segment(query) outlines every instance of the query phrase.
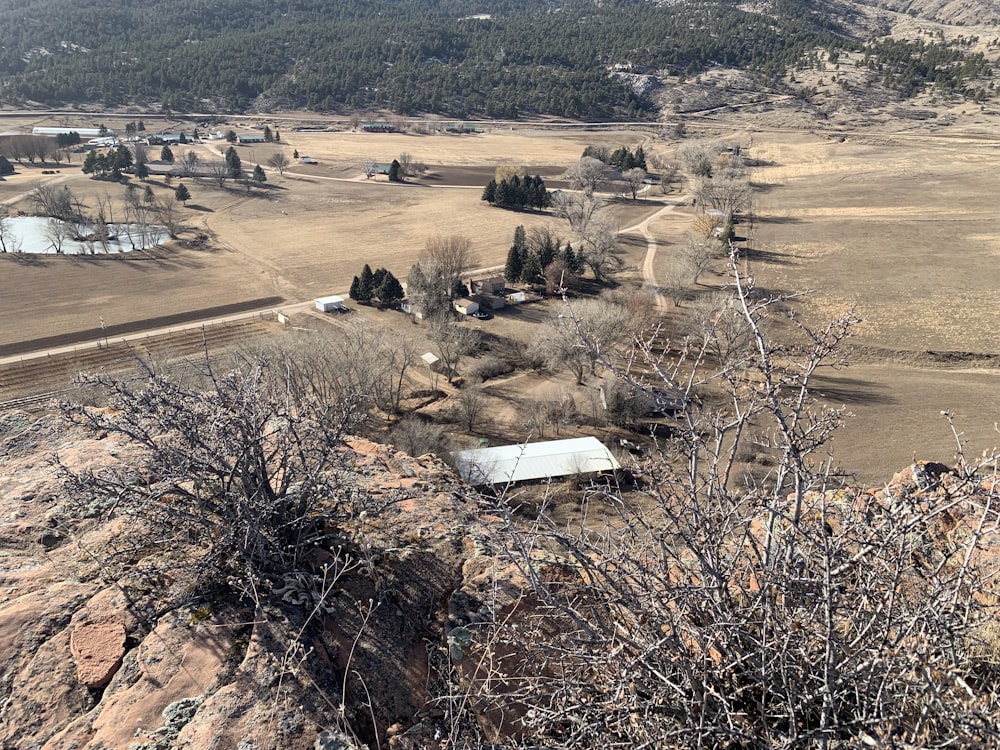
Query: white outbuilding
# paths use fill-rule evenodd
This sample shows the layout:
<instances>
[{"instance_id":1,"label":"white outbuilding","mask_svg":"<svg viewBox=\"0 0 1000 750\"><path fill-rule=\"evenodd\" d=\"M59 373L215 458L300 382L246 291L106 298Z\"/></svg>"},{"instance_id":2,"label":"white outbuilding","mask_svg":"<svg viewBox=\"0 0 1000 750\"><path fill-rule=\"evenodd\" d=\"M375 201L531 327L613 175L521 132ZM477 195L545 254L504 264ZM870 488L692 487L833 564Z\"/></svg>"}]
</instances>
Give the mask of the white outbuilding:
<instances>
[{"instance_id":1,"label":"white outbuilding","mask_svg":"<svg viewBox=\"0 0 1000 750\"><path fill-rule=\"evenodd\" d=\"M315 299L314 301L316 309L322 312L340 311L344 309L344 301L342 296L332 295Z\"/></svg>"},{"instance_id":2,"label":"white outbuilding","mask_svg":"<svg viewBox=\"0 0 1000 750\"><path fill-rule=\"evenodd\" d=\"M465 450L452 453L456 468L464 479L474 486L505 484L511 482L553 479L614 471L620 469L620 464L608 448L595 437L578 438Z\"/></svg>"}]
</instances>

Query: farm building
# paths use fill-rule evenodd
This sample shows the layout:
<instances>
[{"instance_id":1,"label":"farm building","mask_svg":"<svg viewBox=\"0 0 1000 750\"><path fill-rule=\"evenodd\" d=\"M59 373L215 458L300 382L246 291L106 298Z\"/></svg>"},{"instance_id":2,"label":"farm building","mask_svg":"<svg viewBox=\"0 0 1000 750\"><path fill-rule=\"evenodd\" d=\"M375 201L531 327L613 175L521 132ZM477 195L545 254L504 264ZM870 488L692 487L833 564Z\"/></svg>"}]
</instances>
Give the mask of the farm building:
<instances>
[{"instance_id":1,"label":"farm building","mask_svg":"<svg viewBox=\"0 0 1000 750\"><path fill-rule=\"evenodd\" d=\"M477 486L525 481L544 480L618 470L621 466L608 448L595 437L578 438L457 451L451 454L460 475L472 485Z\"/></svg>"},{"instance_id":2,"label":"farm building","mask_svg":"<svg viewBox=\"0 0 1000 750\"><path fill-rule=\"evenodd\" d=\"M178 144L182 143L183 135L178 133L163 133L159 134L151 134L146 137L146 141L148 145L165 145Z\"/></svg>"},{"instance_id":3,"label":"farm building","mask_svg":"<svg viewBox=\"0 0 1000 750\"><path fill-rule=\"evenodd\" d=\"M261 144L265 142L265 137L261 134L242 134L237 136L238 143L243 144Z\"/></svg>"},{"instance_id":4,"label":"farm building","mask_svg":"<svg viewBox=\"0 0 1000 750\"><path fill-rule=\"evenodd\" d=\"M333 295L315 299L314 302L316 309L322 312L340 311L344 309L344 301L341 296Z\"/></svg>"},{"instance_id":5,"label":"farm building","mask_svg":"<svg viewBox=\"0 0 1000 750\"><path fill-rule=\"evenodd\" d=\"M66 135L72 133L76 133L82 138L93 138L98 136L111 134L107 129L95 128L55 127L33 127L32 132L33 135Z\"/></svg>"},{"instance_id":6,"label":"farm building","mask_svg":"<svg viewBox=\"0 0 1000 750\"><path fill-rule=\"evenodd\" d=\"M454 309L461 314L467 315L471 315L479 311L480 307L479 303L467 298L460 298L453 302Z\"/></svg>"},{"instance_id":7,"label":"farm building","mask_svg":"<svg viewBox=\"0 0 1000 750\"><path fill-rule=\"evenodd\" d=\"M364 132L377 133L391 133L396 131L396 127L392 123L386 122L367 122L362 124L362 129Z\"/></svg>"},{"instance_id":8,"label":"farm building","mask_svg":"<svg viewBox=\"0 0 1000 750\"><path fill-rule=\"evenodd\" d=\"M506 279L502 276L496 276L483 279L473 279L470 283L471 290L474 294L497 295L501 294L506 286Z\"/></svg>"}]
</instances>

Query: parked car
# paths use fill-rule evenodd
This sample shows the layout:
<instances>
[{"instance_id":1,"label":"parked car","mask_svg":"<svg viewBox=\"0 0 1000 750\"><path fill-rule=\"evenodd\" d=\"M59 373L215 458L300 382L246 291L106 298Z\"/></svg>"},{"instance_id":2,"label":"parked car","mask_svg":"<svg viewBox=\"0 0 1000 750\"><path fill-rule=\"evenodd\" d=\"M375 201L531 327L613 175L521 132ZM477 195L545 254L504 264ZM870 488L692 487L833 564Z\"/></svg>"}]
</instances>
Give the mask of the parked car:
<instances>
[{"instance_id":1,"label":"parked car","mask_svg":"<svg viewBox=\"0 0 1000 750\"><path fill-rule=\"evenodd\" d=\"M490 320L495 316L490 312L481 310L477 310L477 311L471 314L471 316L477 319L482 320Z\"/></svg>"}]
</instances>

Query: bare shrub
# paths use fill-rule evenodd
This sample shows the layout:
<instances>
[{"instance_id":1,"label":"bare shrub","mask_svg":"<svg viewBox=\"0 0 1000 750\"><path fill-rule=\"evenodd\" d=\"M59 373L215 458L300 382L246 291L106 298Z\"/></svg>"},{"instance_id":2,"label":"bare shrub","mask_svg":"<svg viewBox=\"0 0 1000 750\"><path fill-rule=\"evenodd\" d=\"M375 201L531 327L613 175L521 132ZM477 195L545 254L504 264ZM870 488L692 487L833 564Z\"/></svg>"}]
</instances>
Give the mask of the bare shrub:
<instances>
[{"instance_id":1,"label":"bare shrub","mask_svg":"<svg viewBox=\"0 0 1000 750\"><path fill-rule=\"evenodd\" d=\"M409 415L400 421L391 432L390 441L396 449L415 457L431 453L441 456L446 455L451 449L451 444L442 427L417 415Z\"/></svg>"},{"instance_id":2,"label":"bare shrub","mask_svg":"<svg viewBox=\"0 0 1000 750\"><path fill-rule=\"evenodd\" d=\"M960 450L957 468L914 465L914 481L873 493L848 489L831 467L825 447L842 414L815 404L809 390L818 369L841 363L841 345L857 321L850 314L817 329L796 323L800 356L789 362L787 348L769 340L762 325L777 300L756 295L733 261L734 309L746 322L750 343L740 365L720 368L696 346L683 348L670 360L639 344L635 356L647 360L651 380L606 361L622 381L650 394L654 383L689 395L671 438L661 443L642 494L624 494L610 485L592 484L587 494L612 513L608 521L565 525L549 516L544 504L530 526L519 524L502 498L491 510L506 521L493 547L507 552L509 567L496 577L491 600L464 627L473 636L454 672L482 721L521 748L696 747L724 748L992 746L1000 742L998 672L994 650L996 613L997 454L968 463ZM774 461L758 483L742 484L734 467L763 433ZM454 745L481 741L482 731L454 701L444 704L451 713ZM510 586L510 575L517 575L523 586Z\"/></svg>"}]
</instances>

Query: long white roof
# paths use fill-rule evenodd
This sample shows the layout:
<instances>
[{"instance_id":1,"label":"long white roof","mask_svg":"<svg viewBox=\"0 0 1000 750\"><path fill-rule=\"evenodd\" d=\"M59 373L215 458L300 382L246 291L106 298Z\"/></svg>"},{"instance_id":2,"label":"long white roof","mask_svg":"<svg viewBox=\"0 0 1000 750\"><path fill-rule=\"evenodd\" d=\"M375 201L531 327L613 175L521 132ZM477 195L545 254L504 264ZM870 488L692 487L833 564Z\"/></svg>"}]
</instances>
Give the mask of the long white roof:
<instances>
[{"instance_id":1,"label":"long white roof","mask_svg":"<svg viewBox=\"0 0 1000 750\"><path fill-rule=\"evenodd\" d=\"M521 481L554 478L619 469L620 465L608 448L595 437L579 438L493 447L453 452L452 457L461 476L473 485L494 484Z\"/></svg>"}]
</instances>

